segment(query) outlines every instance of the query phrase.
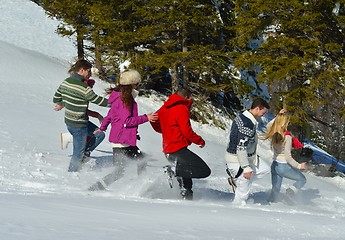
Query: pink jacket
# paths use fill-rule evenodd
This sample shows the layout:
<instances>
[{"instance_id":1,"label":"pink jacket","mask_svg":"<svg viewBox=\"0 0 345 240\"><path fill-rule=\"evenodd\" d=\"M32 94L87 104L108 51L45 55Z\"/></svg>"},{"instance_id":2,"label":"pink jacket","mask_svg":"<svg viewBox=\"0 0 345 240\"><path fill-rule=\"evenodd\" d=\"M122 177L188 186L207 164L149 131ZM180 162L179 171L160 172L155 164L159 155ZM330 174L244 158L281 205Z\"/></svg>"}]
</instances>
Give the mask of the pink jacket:
<instances>
[{"instance_id":1,"label":"pink jacket","mask_svg":"<svg viewBox=\"0 0 345 240\"><path fill-rule=\"evenodd\" d=\"M109 138L109 142L115 143L126 144L132 146L136 146L137 136L136 138L137 133L138 125L142 124L148 121L148 117L145 115L138 116L138 104L134 101L131 109L128 109L120 98L121 92L113 91L108 99L108 103L112 105L107 115L104 119L100 128L102 131L106 131L109 124L111 124L111 128Z\"/></svg>"}]
</instances>

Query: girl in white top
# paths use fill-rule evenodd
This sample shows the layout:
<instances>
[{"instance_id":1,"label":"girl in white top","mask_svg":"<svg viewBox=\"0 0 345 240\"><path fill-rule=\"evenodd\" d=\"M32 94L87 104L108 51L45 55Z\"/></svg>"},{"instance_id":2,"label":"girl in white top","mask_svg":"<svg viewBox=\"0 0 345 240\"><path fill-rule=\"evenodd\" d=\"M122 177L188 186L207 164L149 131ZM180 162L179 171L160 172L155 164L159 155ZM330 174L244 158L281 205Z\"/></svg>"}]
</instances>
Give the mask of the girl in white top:
<instances>
[{"instance_id":1,"label":"girl in white top","mask_svg":"<svg viewBox=\"0 0 345 240\"><path fill-rule=\"evenodd\" d=\"M280 191L282 182L284 177L295 181L292 187L291 187L286 190L287 194L291 197L294 193L300 189L305 185L306 181L305 176L299 171L307 168L306 163L299 163L295 161L291 155L292 145L292 136L284 134L287 130L290 118L288 114L284 113L279 113L275 119L271 127L267 131L264 135L264 139L269 139L271 142L271 146L274 154L273 157L273 161L271 166L272 188L270 200L274 202L279 200Z\"/></svg>"}]
</instances>

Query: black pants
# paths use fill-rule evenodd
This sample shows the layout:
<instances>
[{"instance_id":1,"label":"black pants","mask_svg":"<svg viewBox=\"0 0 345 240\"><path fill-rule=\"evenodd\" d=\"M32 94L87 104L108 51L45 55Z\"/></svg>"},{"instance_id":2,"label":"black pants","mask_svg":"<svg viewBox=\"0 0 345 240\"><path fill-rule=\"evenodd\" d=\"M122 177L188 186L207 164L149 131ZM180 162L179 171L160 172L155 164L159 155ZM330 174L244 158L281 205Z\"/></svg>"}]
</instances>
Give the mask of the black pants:
<instances>
[{"instance_id":1,"label":"black pants","mask_svg":"<svg viewBox=\"0 0 345 240\"><path fill-rule=\"evenodd\" d=\"M140 149L136 146L128 146L130 147L117 148L113 148L113 160L114 164L117 163L124 161L125 158L134 159L139 159L143 158L143 154Z\"/></svg>"},{"instance_id":2,"label":"black pants","mask_svg":"<svg viewBox=\"0 0 345 240\"><path fill-rule=\"evenodd\" d=\"M108 186L111 184L124 176L124 174L127 162L130 159L137 160L142 159L143 155L139 148L135 146L128 146L130 147L120 148L113 148L113 162L115 167L113 171L105 176L102 179L105 185ZM139 168L140 166L138 162L138 164L138 176L139 174Z\"/></svg>"},{"instance_id":3,"label":"black pants","mask_svg":"<svg viewBox=\"0 0 345 240\"><path fill-rule=\"evenodd\" d=\"M188 189L192 189L192 178L204 178L208 177L211 173L211 171L207 164L197 155L191 151L187 147L181 149L175 153L167 154L167 159L171 162L176 164L176 177L182 177L182 187Z\"/></svg>"},{"instance_id":4,"label":"black pants","mask_svg":"<svg viewBox=\"0 0 345 240\"><path fill-rule=\"evenodd\" d=\"M118 148L114 147L113 150L113 163L115 167L115 171L119 172L123 175L124 172L127 164L128 160L138 160L137 163L137 172L139 176L145 169L146 167L146 161L143 160L144 155L141 151L137 146L128 146L130 147Z\"/></svg>"}]
</instances>

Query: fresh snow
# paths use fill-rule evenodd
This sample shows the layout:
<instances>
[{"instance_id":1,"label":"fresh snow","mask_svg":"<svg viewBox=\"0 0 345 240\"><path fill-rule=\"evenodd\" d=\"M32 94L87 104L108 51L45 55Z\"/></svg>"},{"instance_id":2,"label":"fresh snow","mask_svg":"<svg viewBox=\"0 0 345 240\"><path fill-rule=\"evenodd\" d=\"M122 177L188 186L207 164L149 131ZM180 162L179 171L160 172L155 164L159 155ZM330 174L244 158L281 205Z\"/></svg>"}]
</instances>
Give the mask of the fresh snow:
<instances>
[{"instance_id":1,"label":"fresh snow","mask_svg":"<svg viewBox=\"0 0 345 240\"><path fill-rule=\"evenodd\" d=\"M161 137L151 129L150 124L146 123L138 127L141 138L138 145L147 155L149 165L145 174L137 177L135 165L130 162L124 177L113 184L106 191L96 192L86 191L89 186L111 171L111 147L106 139L93 154L93 159L78 173L67 173L72 146L65 150L60 149L59 134L66 131L63 119L63 112L53 112L52 97L59 84L67 77L67 71L75 53L74 45L70 40L56 36L55 29L58 22L46 17L43 10L28 0L0 1L0 49L1 83L0 121L0 239L9 240L25 239L30 240L45 240L144 239L266 239L343 239L343 226L345 211L345 180L339 177L330 178L318 177L310 173L306 172L307 182L305 188L296 198L297 205L292 206L282 203L268 204L266 199L270 188L270 176L253 183L253 191L247 205L239 206L232 204L233 194L226 180L225 165L223 157L226 145L227 132L205 125L193 123L194 130L205 138L206 146L202 149L191 145L192 150L199 155L208 163L212 170L211 176L205 179L194 181L195 201L180 201L176 181L174 188L170 189L162 168L167 162L161 150ZM138 98L140 113L147 113L158 109L163 102L154 96ZM271 154L267 143L261 142L258 151L265 159L269 159ZM98 81L94 90L101 96L108 85ZM108 109L90 105L90 109L98 110L105 115ZM292 181L284 180L282 188L286 189Z\"/></svg>"}]
</instances>

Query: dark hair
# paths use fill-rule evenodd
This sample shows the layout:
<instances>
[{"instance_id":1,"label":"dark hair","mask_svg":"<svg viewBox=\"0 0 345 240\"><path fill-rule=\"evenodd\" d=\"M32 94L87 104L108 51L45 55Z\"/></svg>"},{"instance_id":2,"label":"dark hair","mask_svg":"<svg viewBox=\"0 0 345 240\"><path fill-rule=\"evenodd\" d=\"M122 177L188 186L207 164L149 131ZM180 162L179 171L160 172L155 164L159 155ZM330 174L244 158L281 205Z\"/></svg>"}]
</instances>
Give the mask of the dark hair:
<instances>
[{"instance_id":1,"label":"dark hair","mask_svg":"<svg viewBox=\"0 0 345 240\"><path fill-rule=\"evenodd\" d=\"M186 97L190 98L192 94L190 90L186 88L182 87L184 88L179 88L176 93L177 94L184 98Z\"/></svg>"},{"instance_id":2,"label":"dark hair","mask_svg":"<svg viewBox=\"0 0 345 240\"><path fill-rule=\"evenodd\" d=\"M265 108L269 109L270 108L268 103L264 100L261 98L256 98L255 100L254 98L252 105L251 104L251 109L253 109L257 107L259 107L261 109Z\"/></svg>"},{"instance_id":3,"label":"dark hair","mask_svg":"<svg viewBox=\"0 0 345 240\"><path fill-rule=\"evenodd\" d=\"M76 63L72 65L68 72L70 74L76 72L77 72L81 69L90 69L92 68L92 64L86 60L82 59L81 59L76 62Z\"/></svg>"},{"instance_id":4,"label":"dark hair","mask_svg":"<svg viewBox=\"0 0 345 240\"><path fill-rule=\"evenodd\" d=\"M112 92L113 91L117 91L121 92L121 93L120 97L123 102L128 109L131 109L134 101L132 94L132 89L133 89L131 85L116 85L118 86L108 88L105 90L106 94L110 95Z\"/></svg>"},{"instance_id":5,"label":"dark hair","mask_svg":"<svg viewBox=\"0 0 345 240\"><path fill-rule=\"evenodd\" d=\"M120 90L121 88L121 99L125 105L128 109L131 109L134 101L132 94L132 86L130 85L121 85Z\"/></svg>"}]
</instances>

